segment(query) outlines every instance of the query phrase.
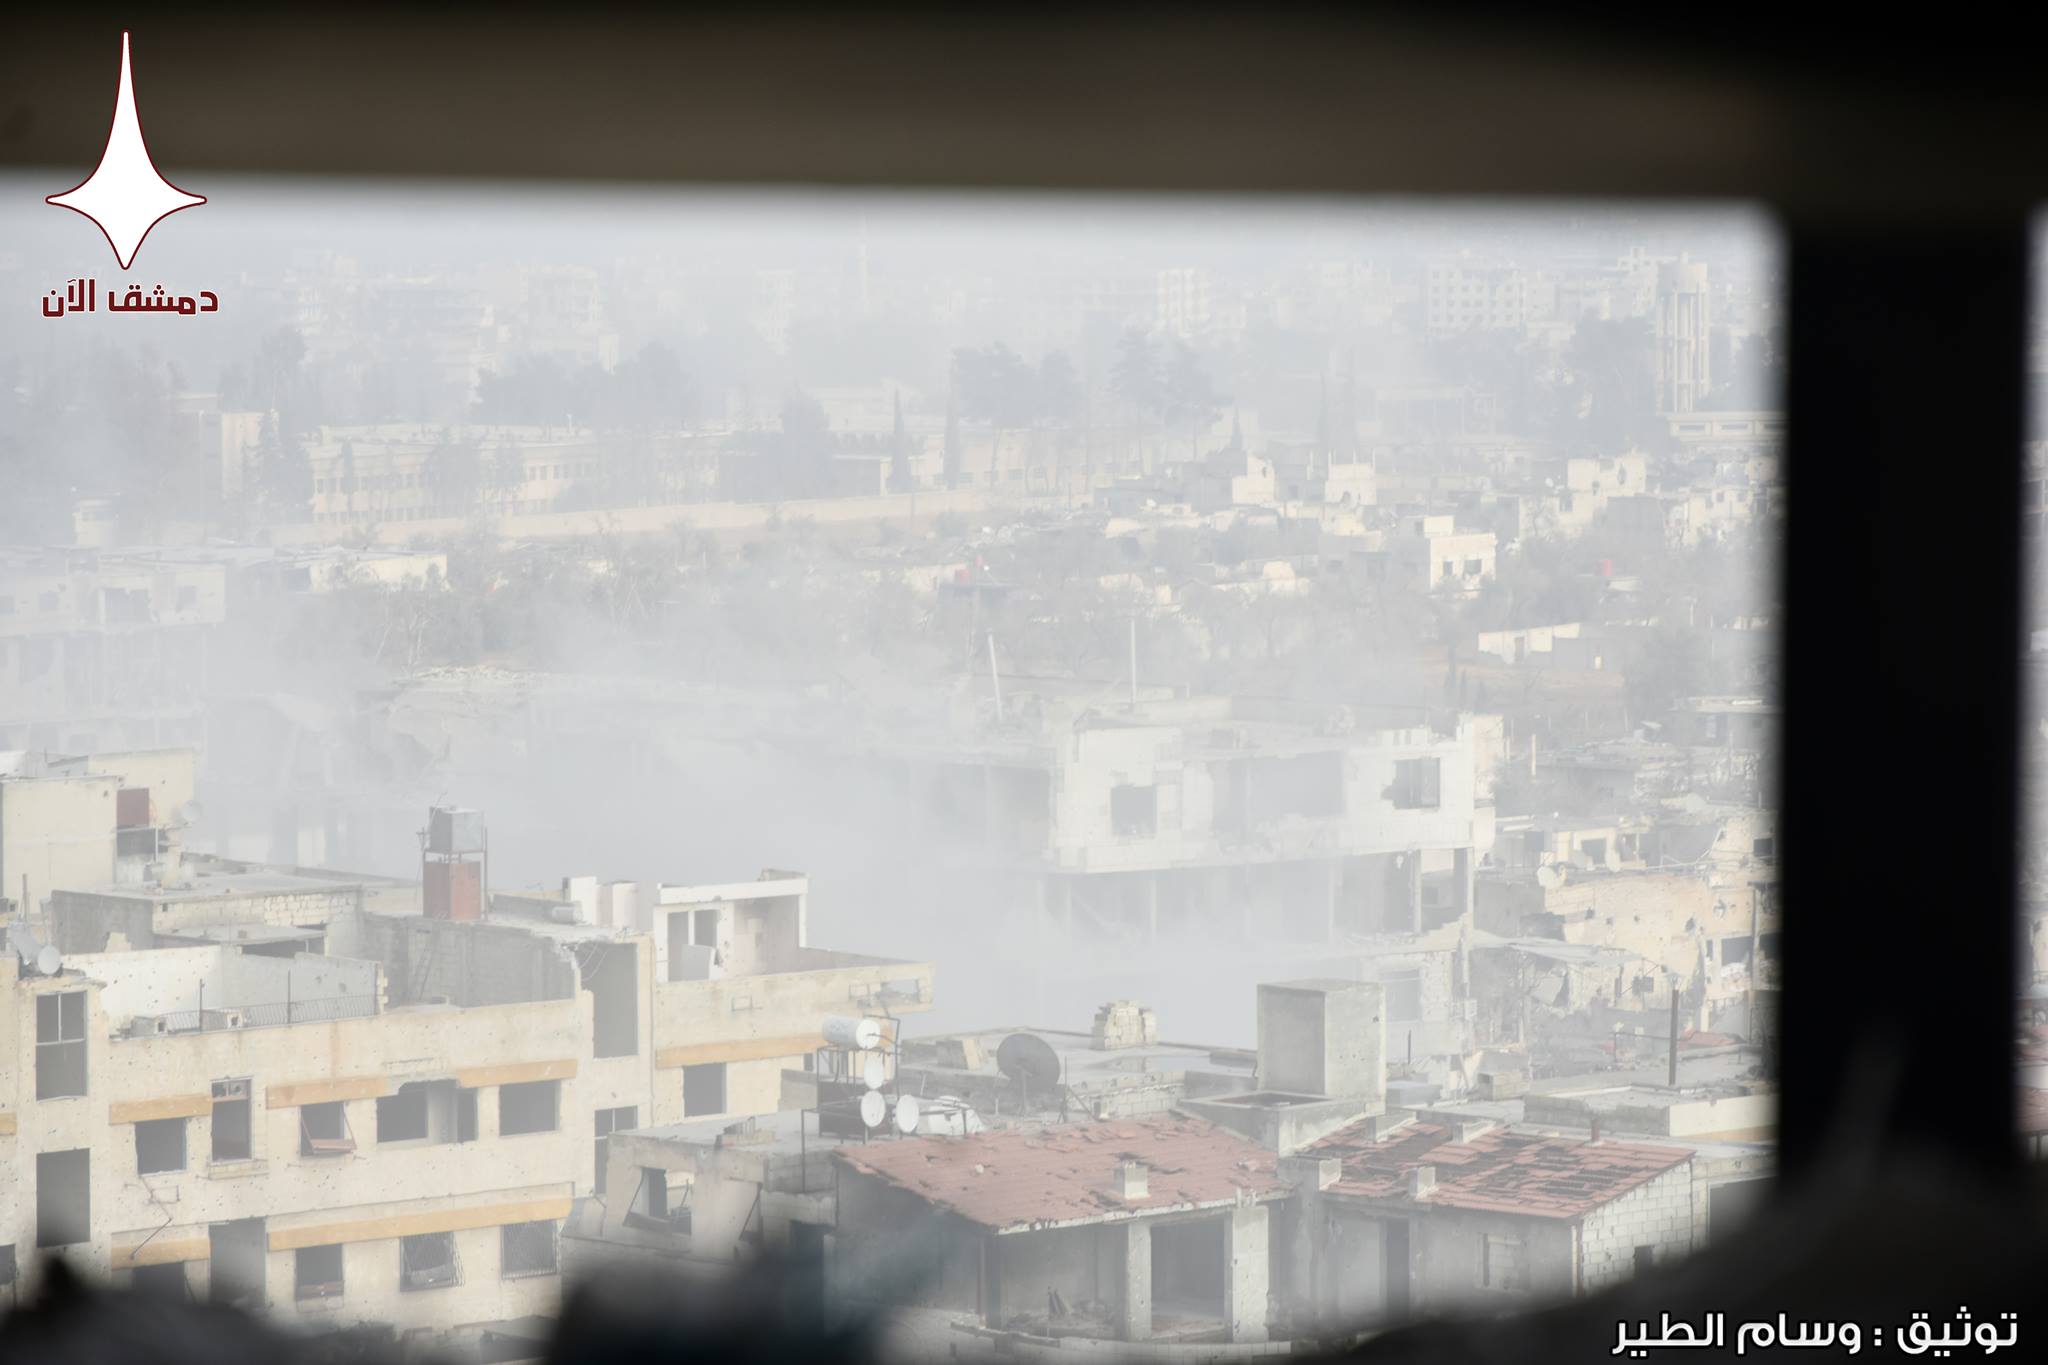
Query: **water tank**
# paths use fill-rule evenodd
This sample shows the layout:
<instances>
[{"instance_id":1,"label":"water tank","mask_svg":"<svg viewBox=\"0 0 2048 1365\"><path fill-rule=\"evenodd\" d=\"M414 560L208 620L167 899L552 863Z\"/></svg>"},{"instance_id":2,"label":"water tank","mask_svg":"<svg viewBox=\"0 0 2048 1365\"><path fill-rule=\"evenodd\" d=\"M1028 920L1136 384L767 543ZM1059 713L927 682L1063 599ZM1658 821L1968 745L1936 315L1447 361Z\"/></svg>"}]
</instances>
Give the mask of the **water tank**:
<instances>
[{"instance_id":1,"label":"water tank","mask_svg":"<svg viewBox=\"0 0 2048 1365\"><path fill-rule=\"evenodd\" d=\"M485 831L482 813L472 808L436 808L430 810L428 833L428 852L440 854L456 854L482 852L485 846Z\"/></svg>"}]
</instances>

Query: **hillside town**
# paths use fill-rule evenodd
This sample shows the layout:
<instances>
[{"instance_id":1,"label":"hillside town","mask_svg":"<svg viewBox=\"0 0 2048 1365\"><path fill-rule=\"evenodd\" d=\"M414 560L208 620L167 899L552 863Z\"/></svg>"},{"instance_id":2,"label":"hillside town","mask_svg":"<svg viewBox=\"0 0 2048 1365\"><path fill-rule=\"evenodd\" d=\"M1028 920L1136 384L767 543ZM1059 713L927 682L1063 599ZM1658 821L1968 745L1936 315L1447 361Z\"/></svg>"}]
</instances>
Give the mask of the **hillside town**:
<instances>
[{"instance_id":1,"label":"hillside town","mask_svg":"<svg viewBox=\"0 0 2048 1365\"><path fill-rule=\"evenodd\" d=\"M253 248L196 352L0 335L0 917L0 1311L31 1298L50 1267L481 1365L539 1357L568 1285L623 1265L657 1269L706 1294L738 1264L787 1257L821 1320L879 1319L902 1359L1073 1353L1107 1341L1144 1358L1231 1360L1343 1344L1416 1317L1519 1309L1658 1271L1743 1223L1773 1176L1781 910L1777 893L1778 547L1784 518L1778 275L1769 236L1744 217L1387 217L1151 229L1026 250L1019 225L935 217L928 257L900 212L834 209L714 257L623 238L606 254ZM2048 935L2034 919L2032 980L2048 982Z\"/></svg>"}]
</instances>

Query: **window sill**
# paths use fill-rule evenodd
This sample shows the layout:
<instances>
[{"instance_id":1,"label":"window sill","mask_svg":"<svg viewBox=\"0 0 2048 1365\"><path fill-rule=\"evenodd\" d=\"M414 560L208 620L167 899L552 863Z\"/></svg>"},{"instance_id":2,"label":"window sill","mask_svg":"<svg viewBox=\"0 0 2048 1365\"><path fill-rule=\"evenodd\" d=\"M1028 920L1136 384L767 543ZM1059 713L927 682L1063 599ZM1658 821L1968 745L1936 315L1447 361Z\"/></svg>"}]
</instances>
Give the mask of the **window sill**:
<instances>
[{"instance_id":1,"label":"window sill","mask_svg":"<svg viewBox=\"0 0 2048 1365\"><path fill-rule=\"evenodd\" d=\"M558 1277L561 1271L558 1266L544 1269L540 1269L516 1271L506 1271L501 1273L501 1280L519 1280Z\"/></svg>"},{"instance_id":2,"label":"window sill","mask_svg":"<svg viewBox=\"0 0 2048 1365\"><path fill-rule=\"evenodd\" d=\"M204 1173L208 1179L237 1179L263 1175L268 1171L268 1163L265 1159L250 1158L228 1158L209 1162Z\"/></svg>"}]
</instances>

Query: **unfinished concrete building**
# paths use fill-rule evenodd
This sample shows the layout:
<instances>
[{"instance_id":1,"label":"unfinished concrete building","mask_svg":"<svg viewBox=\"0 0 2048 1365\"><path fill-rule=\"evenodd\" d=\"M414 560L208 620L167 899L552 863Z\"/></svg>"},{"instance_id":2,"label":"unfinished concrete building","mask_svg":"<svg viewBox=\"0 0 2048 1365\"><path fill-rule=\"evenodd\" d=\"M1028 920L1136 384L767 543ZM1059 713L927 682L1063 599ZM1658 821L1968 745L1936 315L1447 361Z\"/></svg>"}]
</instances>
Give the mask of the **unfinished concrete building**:
<instances>
[{"instance_id":1,"label":"unfinished concrete building","mask_svg":"<svg viewBox=\"0 0 2048 1365\"><path fill-rule=\"evenodd\" d=\"M1347 707L1320 712L1292 704L1215 697L1123 699L1012 692L1005 722L932 745L891 747L902 772L911 835L934 845L972 850L958 858L985 888L991 874L1004 877L1011 902L1068 930L1141 940L1190 935L1323 943L1347 933L1412 932L1454 919L1470 907L1474 849L1490 840L1490 809L1481 798L1472 718L1374 720Z\"/></svg>"}]
</instances>

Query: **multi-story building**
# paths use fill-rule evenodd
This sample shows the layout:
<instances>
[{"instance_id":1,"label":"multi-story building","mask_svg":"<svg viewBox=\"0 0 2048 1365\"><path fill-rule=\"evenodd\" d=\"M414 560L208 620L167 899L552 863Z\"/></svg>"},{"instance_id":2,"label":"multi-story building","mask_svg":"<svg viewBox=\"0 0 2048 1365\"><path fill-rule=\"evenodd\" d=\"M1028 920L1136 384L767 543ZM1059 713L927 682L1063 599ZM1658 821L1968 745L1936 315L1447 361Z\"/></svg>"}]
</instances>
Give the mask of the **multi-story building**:
<instances>
[{"instance_id":1,"label":"multi-story building","mask_svg":"<svg viewBox=\"0 0 2048 1365\"><path fill-rule=\"evenodd\" d=\"M1711 391L1710 346L1711 311L1707 266L1684 258L1658 266L1655 320L1657 395L1660 413L1687 414L1702 406Z\"/></svg>"},{"instance_id":2,"label":"multi-story building","mask_svg":"<svg viewBox=\"0 0 2048 1365\"><path fill-rule=\"evenodd\" d=\"M577 1199L601 1190L611 1134L688 1119L733 1119L778 1108L783 1070L802 1067L834 1018L900 1015L931 1006L931 965L818 950L806 942L807 879L777 872L750 883L689 887L568 879L559 895L486 894L470 826L436 816L420 884L181 858L149 881L55 889L42 918L16 917L0 974L0 1245L24 1271L46 1249L91 1272L257 1307L312 1326L367 1323L467 1337L555 1309L560 1291L555 1237Z\"/></svg>"},{"instance_id":3,"label":"multi-story building","mask_svg":"<svg viewBox=\"0 0 2048 1365\"><path fill-rule=\"evenodd\" d=\"M1470 330L1521 329L1529 322L1528 278L1524 269L1511 262L1484 262L1462 258L1429 263L1425 276L1424 299L1426 328L1432 336L1446 336Z\"/></svg>"}]
</instances>

